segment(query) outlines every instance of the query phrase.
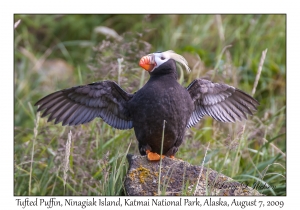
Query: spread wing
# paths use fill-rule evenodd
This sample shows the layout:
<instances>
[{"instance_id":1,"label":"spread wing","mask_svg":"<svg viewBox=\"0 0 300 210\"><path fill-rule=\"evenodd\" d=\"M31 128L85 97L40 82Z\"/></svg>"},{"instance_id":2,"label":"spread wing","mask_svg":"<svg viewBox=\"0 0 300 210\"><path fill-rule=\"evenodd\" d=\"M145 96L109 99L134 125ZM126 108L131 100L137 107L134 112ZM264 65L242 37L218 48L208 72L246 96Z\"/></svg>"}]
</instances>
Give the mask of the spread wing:
<instances>
[{"instance_id":1,"label":"spread wing","mask_svg":"<svg viewBox=\"0 0 300 210\"><path fill-rule=\"evenodd\" d=\"M49 115L48 122L55 119L55 124L62 122L62 125L74 125L83 124L92 121L95 117L100 117L108 124L117 129L129 129L133 126L126 107L127 102L134 96L125 91L113 81L103 81L82 86L78 86L58 91L47 96L36 102L35 106L39 105L38 111L44 111L42 117Z\"/></svg>"},{"instance_id":2,"label":"spread wing","mask_svg":"<svg viewBox=\"0 0 300 210\"><path fill-rule=\"evenodd\" d=\"M189 128L197 124L204 115L210 116L219 121L224 122L234 122L238 120L240 121L247 118L247 114L253 115L251 110L256 110L259 102L249 95L240 90L226 84L211 83L211 81L203 79L195 79L187 88L194 103L195 108L191 116L187 126Z\"/></svg>"}]
</instances>

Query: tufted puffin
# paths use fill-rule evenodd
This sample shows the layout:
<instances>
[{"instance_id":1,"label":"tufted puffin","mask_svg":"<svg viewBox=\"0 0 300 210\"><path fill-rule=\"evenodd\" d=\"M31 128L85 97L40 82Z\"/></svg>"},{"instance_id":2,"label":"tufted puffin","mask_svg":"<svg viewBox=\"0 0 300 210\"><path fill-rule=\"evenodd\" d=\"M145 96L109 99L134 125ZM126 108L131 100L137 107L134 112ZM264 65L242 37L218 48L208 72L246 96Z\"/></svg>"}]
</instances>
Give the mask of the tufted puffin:
<instances>
[{"instance_id":1,"label":"tufted puffin","mask_svg":"<svg viewBox=\"0 0 300 210\"><path fill-rule=\"evenodd\" d=\"M134 128L135 134L138 141L139 151L141 155L147 155L148 160L159 160L160 158L163 129L164 127L164 139L162 151L163 157L166 156L173 158L179 147L183 141L185 130L197 124L203 116L210 116L219 121L224 122L233 122L240 121L247 118L247 114L253 115L251 110L256 110L259 103L254 98L242 91L234 87L224 84L214 83L205 79L196 79L186 88L181 86L177 81L176 61L180 64L188 71L190 71L187 61L180 55L170 50L163 52L158 52L149 54L141 58L139 64L142 68L149 72L150 77L146 84L139 90L133 94L128 93L124 90L114 81L102 81L61 90L48 95L36 102L35 106L39 106L37 111L43 111L42 118L49 115L48 122L54 120L54 124L62 122L62 125L77 125L87 123L98 117L102 118L109 125L117 129L129 129Z\"/></svg>"}]
</instances>

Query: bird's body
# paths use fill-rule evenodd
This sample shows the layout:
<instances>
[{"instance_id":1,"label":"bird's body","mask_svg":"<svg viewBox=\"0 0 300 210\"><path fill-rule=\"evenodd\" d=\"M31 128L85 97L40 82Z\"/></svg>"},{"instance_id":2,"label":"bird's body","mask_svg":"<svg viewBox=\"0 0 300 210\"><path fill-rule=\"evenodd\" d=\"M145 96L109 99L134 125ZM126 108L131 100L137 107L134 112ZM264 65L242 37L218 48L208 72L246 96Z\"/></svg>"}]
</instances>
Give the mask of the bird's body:
<instances>
[{"instance_id":1,"label":"bird's body","mask_svg":"<svg viewBox=\"0 0 300 210\"><path fill-rule=\"evenodd\" d=\"M155 152L159 154L160 152L164 119L166 121L165 125L163 153L168 156L174 155L177 151L180 144L182 143L187 124L194 107L192 100L188 91L177 82L177 78L173 71L162 75L151 75L149 80L144 87L137 91L133 98L129 101L129 105L133 122L133 127L135 131L136 137L139 142L139 149L141 154L145 155L147 150ZM175 61L171 60L165 67L166 68L174 69L172 65L175 67Z\"/></svg>"},{"instance_id":2,"label":"bird's body","mask_svg":"<svg viewBox=\"0 0 300 210\"><path fill-rule=\"evenodd\" d=\"M135 134L138 141L140 154L145 155L146 153L149 160L157 160L160 158L162 135L164 129L164 138L162 154L170 157L174 156L183 141L185 130L197 124L203 116L208 115L221 122L233 122L247 118L246 114L252 114L251 110L255 110L259 103L249 95L240 90L225 84L212 83L211 81L203 79L196 79L186 88L182 87L177 81L177 73L175 61L181 63L188 71L189 68L185 59L172 51L153 53L141 58L139 65L149 72L150 78L146 84L134 94L127 93L119 85L112 81L105 81L93 83L86 85L74 87L55 92L39 100L35 105L39 105L38 111L44 110L42 118L50 114L48 121L55 119L55 123L62 122L63 125L75 125L87 123L97 117L101 117L104 121L113 127L119 129L129 129L134 128Z\"/></svg>"}]
</instances>

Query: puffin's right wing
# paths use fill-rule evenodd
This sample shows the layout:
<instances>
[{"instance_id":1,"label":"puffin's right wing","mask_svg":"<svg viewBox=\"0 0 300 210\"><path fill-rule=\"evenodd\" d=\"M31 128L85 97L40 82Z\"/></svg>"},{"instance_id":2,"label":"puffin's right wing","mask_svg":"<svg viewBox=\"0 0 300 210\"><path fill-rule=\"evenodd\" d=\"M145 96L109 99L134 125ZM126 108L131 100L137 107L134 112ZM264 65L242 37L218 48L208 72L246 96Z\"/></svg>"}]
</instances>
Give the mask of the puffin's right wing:
<instances>
[{"instance_id":1,"label":"puffin's right wing","mask_svg":"<svg viewBox=\"0 0 300 210\"><path fill-rule=\"evenodd\" d=\"M210 116L219 121L224 122L234 122L238 120L247 119L246 113L252 115L251 110L256 110L259 102L249 95L240 90L226 84L211 83L211 81L203 79L196 79L187 87L188 93L189 91L191 97L194 102L194 110L191 116L187 126L189 128L197 124L204 115Z\"/></svg>"},{"instance_id":2,"label":"puffin's right wing","mask_svg":"<svg viewBox=\"0 0 300 210\"><path fill-rule=\"evenodd\" d=\"M103 81L86 85L73 87L55 92L47 96L36 102L35 106L39 105L38 111L44 111L42 117L44 117L50 114L48 121L55 119L55 124L60 122L64 125L75 125L87 123L97 117L101 117L106 123L117 129L129 129L133 127L131 119L128 115L128 111L126 106L127 102L134 96L125 91L116 83L112 81Z\"/></svg>"}]
</instances>

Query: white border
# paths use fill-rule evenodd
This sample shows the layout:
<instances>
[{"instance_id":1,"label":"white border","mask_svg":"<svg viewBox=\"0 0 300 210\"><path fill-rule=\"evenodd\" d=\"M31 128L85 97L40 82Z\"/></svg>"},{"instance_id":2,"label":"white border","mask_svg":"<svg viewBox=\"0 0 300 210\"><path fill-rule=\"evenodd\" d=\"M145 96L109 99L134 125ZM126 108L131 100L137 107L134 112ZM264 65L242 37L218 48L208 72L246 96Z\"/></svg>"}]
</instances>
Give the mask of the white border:
<instances>
[{"instance_id":1,"label":"white border","mask_svg":"<svg viewBox=\"0 0 300 210\"><path fill-rule=\"evenodd\" d=\"M299 43L299 17L298 4L294 1L285 1L255 0L244 2L235 0L233 1L186 1L181 1L176 4L175 1L159 1L155 0L147 1L85 1L61 1L63 0L42 1L32 0L20 1L1 2L1 79L0 87L1 93L1 121L0 119L2 133L1 140L1 179L1 199L0 206L4 209L22 209L16 206L15 199L18 197L13 197L13 94L13 14L18 13L129 13L218 13L287 13L287 121L287 161L287 197L276 197L258 198L264 200L281 200L285 201L285 208L295 207L298 206L298 199L299 181L297 178L300 172L298 163L299 153L299 128L298 118L299 114L299 79ZM222 200L232 200L232 198L228 198L222 197ZM243 198L243 200L252 200L254 197L248 198ZM139 197L139 199L147 199L147 197ZM56 199L65 199L65 197L59 197ZM34 209L48 209L39 207ZM83 197L74 197L80 199ZM177 209L180 207L172 207Z\"/></svg>"}]
</instances>

